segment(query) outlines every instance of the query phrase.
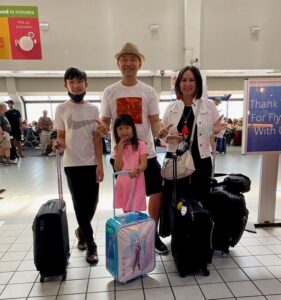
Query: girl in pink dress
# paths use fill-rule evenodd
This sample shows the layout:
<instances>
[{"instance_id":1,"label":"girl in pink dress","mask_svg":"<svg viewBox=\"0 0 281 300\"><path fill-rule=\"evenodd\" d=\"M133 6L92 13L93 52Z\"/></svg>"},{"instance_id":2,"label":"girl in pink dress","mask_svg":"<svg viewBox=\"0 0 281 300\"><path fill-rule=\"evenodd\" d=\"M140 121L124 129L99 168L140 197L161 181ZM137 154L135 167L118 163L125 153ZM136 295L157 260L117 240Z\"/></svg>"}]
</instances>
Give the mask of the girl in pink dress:
<instances>
[{"instance_id":1,"label":"girl in pink dress","mask_svg":"<svg viewBox=\"0 0 281 300\"><path fill-rule=\"evenodd\" d=\"M117 177L115 189L115 208L122 208L124 212L135 211L146 211L146 194L144 172L147 166L147 159L148 151L145 143L137 138L137 133L133 118L129 115L123 114L117 117L114 124L114 136L116 144L115 148L114 167L115 171L127 170L130 174L120 175ZM132 192L132 199L130 196L130 192ZM130 203L131 200L134 203ZM132 185L132 191L131 188L131 183Z\"/></svg>"}]
</instances>

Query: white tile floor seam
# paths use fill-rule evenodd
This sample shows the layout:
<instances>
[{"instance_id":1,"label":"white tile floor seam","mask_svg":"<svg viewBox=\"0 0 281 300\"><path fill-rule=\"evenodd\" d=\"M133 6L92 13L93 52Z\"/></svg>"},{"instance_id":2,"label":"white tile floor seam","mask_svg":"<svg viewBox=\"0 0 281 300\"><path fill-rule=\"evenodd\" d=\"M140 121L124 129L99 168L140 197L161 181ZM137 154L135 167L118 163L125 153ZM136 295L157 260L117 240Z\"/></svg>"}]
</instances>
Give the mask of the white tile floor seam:
<instances>
[{"instance_id":1,"label":"white tile floor seam","mask_svg":"<svg viewBox=\"0 0 281 300\"><path fill-rule=\"evenodd\" d=\"M56 182L55 175L49 181L48 186L44 186L42 176L49 179L51 174L55 174L54 168L54 157L27 157L21 161L19 165L8 168L0 167L0 182L7 190L3 195L4 199L0 200L0 299L66 300L106 300L121 299L148 300L152 299L171 300L204 300L208 299L271 300L281 299L281 228L259 228L256 234L246 232L237 246L231 249L229 256L222 258L217 251L209 268L210 276L206 277L199 274L189 275L184 278L179 277L171 254L167 256L156 256L156 267L153 272L142 278L138 278L127 284L117 284L105 266L105 223L108 217L112 216L111 166L106 166L106 182L100 187L100 199L97 212L92 224L98 246L100 260L97 266L90 266L85 260L85 252L77 249L74 231L77 225L68 189L64 178L64 193L67 206L71 253L66 281L61 283L61 277L49 278L44 283L40 283L38 272L34 266L33 255L32 221L40 205L50 198L56 198ZM218 172L229 173L231 166L243 167L243 172L251 178L251 162L260 163L260 156L250 158L239 155L235 149L231 149L227 155L218 155L217 164ZM249 220L255 220L257 213L256 200L258 193L258 175L252 178L252 189L250 193L245 194L247 205L250 211ZM22 175L30 172L34 182L32 188L28 182L28 178ZM15 191L12 179L13 175L21 179ZM276 210L277 214L281 215L281 205L278 201ZM170 238L165 238L165 242L170 246ZM108 163L108 155L103 161ZM280 200L280 193L276 196ZM40 179L35 177L40 174Z\"/></svg>"}]
</instances>

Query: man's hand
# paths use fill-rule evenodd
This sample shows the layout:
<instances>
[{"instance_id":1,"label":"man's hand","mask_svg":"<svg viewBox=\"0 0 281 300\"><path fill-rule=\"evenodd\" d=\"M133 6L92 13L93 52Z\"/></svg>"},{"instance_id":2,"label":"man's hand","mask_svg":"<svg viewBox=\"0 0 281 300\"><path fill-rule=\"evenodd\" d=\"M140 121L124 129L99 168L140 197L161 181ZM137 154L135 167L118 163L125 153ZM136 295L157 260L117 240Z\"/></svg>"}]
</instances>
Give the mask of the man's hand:
<instances>
[{"instance_id":1,"label":"man's hand","mask_svg":"<svg viewBox=\"0 0 281 300\"><path fill-rule=\"evenodd\" d=\"M95 121L97 124L96 131L102 136L106 135L107 133L108 135L109 129L106 123L103 122L97 119Z\"/></svg>"}]
</instances>

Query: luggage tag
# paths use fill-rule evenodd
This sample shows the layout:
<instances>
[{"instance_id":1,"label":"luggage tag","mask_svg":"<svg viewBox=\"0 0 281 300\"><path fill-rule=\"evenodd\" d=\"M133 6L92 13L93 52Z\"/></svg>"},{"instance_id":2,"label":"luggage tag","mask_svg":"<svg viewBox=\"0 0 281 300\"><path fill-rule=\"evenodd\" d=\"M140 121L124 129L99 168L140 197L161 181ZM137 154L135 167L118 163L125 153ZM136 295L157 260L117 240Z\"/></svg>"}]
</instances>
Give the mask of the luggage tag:
<instances>
[{"instance_id":1,"label":"luggage tag","mask_svg":"<svg viewBox=\"0 0 281 300\"><path fill-rule=\"evenodd\" d=\"M180 210L182 216L185 216L187 212L187 209L186 202L187 201L183 200L179 202L178 201L177 208L179 210Z\"/></svg>"}]
</instances>

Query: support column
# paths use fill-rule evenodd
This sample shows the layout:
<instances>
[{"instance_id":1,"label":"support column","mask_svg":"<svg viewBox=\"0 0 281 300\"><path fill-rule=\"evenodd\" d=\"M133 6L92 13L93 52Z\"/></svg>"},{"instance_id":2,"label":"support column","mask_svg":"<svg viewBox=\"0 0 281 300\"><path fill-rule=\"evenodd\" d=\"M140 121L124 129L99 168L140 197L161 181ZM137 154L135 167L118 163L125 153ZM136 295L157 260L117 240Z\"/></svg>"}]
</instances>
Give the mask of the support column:
<instances>
[{"instance_id":1,"label":"support column","mask_svg":"<svg viewBox=\"0 0 281 300\"><path fill-rule=\"evenodd\" d=\"M184 59L185 65L194 65L200 68L200 51L201 29L201 0L185 0L184 3Z\"/></svg>"}]
</instances>

